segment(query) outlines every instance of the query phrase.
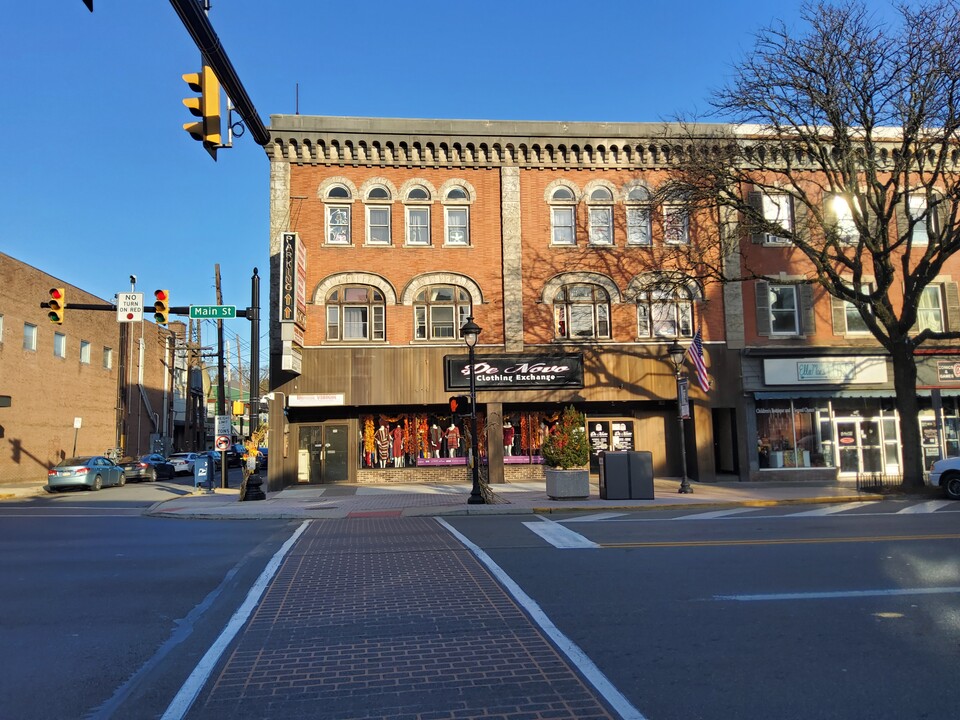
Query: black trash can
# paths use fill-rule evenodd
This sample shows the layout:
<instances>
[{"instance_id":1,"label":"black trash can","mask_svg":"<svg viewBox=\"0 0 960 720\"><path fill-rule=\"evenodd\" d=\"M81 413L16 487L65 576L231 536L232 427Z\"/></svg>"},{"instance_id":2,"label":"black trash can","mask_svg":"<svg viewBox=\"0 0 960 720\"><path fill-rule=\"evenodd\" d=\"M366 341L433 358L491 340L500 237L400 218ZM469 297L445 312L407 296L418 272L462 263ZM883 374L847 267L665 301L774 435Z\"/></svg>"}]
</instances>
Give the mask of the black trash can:
<instances>
[{"instance_id":1,"label":"black trash can","mask_svg":"<svg viewBox=\"0 0 960 720\"><path fill-rule=\"evenodd\" d=\"M654 499L652 456L651 451L626 451L622 452L604 452L600 454L600 498L605 499Z\"/></svg>"}]
</instances>

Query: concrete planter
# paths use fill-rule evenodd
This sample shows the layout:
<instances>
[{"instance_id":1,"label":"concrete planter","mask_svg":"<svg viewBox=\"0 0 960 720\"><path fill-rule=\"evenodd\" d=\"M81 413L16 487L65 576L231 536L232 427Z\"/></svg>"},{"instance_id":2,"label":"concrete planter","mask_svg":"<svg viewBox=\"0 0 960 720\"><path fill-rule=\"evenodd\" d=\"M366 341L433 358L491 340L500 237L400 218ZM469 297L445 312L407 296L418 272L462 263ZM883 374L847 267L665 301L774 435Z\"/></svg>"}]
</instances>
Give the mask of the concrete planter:
<instances>
[{"instance_id":1,"label":"concrete planter","mask_svg":"<svg viewBox=\"0 0 960 720\"><path fill-rule=\"evenodd\" d=\"M589 469L571 469L567 470L550 468L544 468L547 495L552 499L584 499L590 496Z\"/></svg>"}]
</instances>

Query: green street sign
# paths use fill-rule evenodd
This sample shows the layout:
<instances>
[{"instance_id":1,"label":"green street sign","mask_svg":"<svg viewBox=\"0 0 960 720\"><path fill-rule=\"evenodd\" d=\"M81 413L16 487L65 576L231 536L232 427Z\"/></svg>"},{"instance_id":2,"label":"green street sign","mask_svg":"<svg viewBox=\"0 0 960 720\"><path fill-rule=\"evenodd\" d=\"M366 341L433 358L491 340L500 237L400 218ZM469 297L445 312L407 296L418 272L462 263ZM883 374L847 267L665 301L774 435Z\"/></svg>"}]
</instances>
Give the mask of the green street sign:
<instances>
[{"instance_id":1,"label":"green street sign","mask_svg":"<svg viewBox=\"0 0 960 720\"><path fill-rule=\"evenodd\" d=\"M232 305L191 305L189 309L189 317L192 319L227 319L236 318L236 306Z\"/></svg>"}]
</instances>

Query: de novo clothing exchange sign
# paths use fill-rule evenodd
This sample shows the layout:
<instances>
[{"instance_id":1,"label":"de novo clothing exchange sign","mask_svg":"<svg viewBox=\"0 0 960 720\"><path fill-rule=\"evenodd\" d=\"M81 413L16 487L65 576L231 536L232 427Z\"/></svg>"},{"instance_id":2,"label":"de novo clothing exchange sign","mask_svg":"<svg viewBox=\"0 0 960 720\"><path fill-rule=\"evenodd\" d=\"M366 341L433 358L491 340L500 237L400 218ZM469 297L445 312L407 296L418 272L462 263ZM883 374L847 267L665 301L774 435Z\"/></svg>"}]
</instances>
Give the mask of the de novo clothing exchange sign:
<instances>
[{"instance_id":1,"label":"de novo clothing exchange sign","mask_svg":"<svg viewBox=\"0 0 960 720\"><path fill-rule=\"evenodd\" d=\"M552 356L530 355L494 355L474 356L475 381L477 389L525 389L582 388L584 375L582 354ZM469 355L444 356L446 390L469 389L470 383Z\"/></svg>"}]
</instances>

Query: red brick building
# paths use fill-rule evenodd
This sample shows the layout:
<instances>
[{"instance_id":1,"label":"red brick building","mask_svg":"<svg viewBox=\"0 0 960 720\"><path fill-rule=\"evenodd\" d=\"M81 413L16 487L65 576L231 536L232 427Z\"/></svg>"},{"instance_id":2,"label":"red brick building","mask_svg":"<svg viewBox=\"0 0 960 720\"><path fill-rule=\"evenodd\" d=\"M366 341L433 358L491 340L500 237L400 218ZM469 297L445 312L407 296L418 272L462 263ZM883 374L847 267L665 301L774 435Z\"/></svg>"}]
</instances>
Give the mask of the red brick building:
<instances>
[{"instance_id":1,"label":"red brick building","mask_svg":"<svg viewBox=\"0 0 960 720\"><path fill-rule=\"evenodd\" d=\"M489 459L491 481L543 478L538 451L543 435L567 404L584 412L594 448L650 450L657 476L680 476L681 463L676 380L666 350L675 340L687 347L700 328L713 387L708 394L690 382L691 417L684 424L688 474L696 479L741 472L747 458L738 440L739 353L726 351L724 298L718 285L705 285L658 261L665 247L694 245L712 229L710 217L689 217L682 207L651 202L669 167L669 148L661 147L661 125L410 120L272 116L271 163L271 417L286 419L271 424L271 483L445 479L466 477L464 455L469 427L448 409L448 396L464 393L469 376L461 327L471 315L482 330L476 350L481 453Z\"/></svg>"}]
</instances>

